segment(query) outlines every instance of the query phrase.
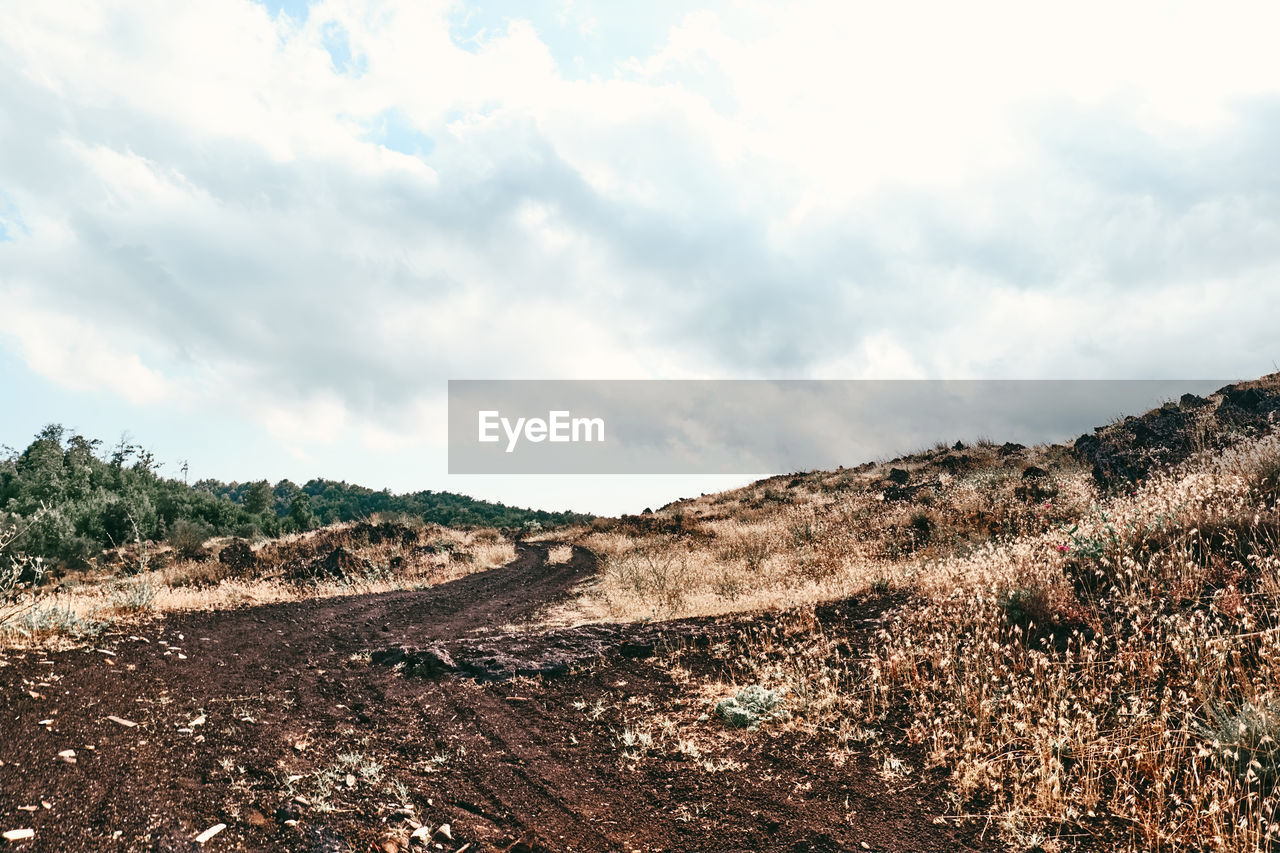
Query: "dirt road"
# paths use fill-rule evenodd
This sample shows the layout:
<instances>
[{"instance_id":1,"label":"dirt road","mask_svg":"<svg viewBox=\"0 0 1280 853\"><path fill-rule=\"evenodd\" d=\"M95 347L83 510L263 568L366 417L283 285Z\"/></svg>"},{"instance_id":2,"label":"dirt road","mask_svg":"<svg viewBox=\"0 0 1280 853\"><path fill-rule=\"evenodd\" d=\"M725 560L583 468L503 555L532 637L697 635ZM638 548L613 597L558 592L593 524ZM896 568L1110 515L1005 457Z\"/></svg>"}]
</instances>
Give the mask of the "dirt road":
<instances>
[{"instance_id":1,"label":"dirt road","mask_svg":"<svg viewBox=\"0 0 1280 853\"><path fill-rule=\"evenodd\" d=\"M715 719L698 719L706 703L689 672L714 665L690 655L677 670L658 651L717 625L687 621L660 628L605 627L537 633L508 631L566 596L596 570L591 555L576 548L571 562L552 566L544 546L522 546L513 564L428 589L170 616L97 638L90 650L0 653L0 830L33 829L35 836L0 849L60 851L135 850L290 850L334 853L383 849L609 851L847 850L944 851L972 849L934 816L941 812L935 781L916 779L890 790L867 760L838 767L815 757L799 735L768 730L726 732ZM627 742L654 712L685 708L689 726L715 734L716 754L686 754ZM398 648L427 649L434 668ZM195 837L219 824L226 826L201 847Z\"/></svg>"}]
</instances>

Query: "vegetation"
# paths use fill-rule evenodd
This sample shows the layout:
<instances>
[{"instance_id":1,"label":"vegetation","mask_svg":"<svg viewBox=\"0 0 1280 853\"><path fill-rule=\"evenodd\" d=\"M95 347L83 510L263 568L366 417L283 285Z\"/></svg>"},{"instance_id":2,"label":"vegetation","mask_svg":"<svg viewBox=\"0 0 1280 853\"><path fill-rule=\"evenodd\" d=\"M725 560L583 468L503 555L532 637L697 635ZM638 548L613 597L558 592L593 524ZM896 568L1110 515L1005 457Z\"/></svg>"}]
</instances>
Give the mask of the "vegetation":
<instances>
[{"instance_id":1,"label":"vegetation","mask_svg":"<svg viewBox=\"0 0 1280 853\"><path fill-rule=\"evenodd\" d=\"M19 570L0 571L0 648L11 645L43 645L90 639L119 619L151 613L226 608L243 605L405 589L419 589L511 562L516 557L513 543L494 529L456 530L400 517L396 519L337 524L300 534L291 534L253 546L243 540L223 537L202 541L197 536L169 545L136 544L124 549L114 564L65 577L58 585L18 581ZM18 532L0 522L0 566L37 567L40 562L6 553ZM197 543L198 554L183 556L182 544Z\"/></svg>"},{"instance_id":2,"label":"vegetation","mask_svg":"<svg viewBox=\"0 0 1280 853\"><path fill-rule=\"evenodd\" d=\"M676 503L650 515L595 522L578 530L576 542L601 554L606 571L567 618L629 619L771 610L779 616L744 620L718 654L734 683L706 682L700 692L721 697L715 712L730 725L752 726L743 702L765 694L784 704L790 715L776 723L813 739L812 753L839 766L869 752L887 780L940 769L947 776L956 818L998 828L1014 850L1194 850L1228 853L1280 849L1280 433L1280 376L1186 404L1165 406L1150 418L1121 421L1070 447L942 446L882 465L773 478L739 490ZM852 599L877 619L846 622ZM1103 447L1108 455L1081 459L1079 447ZM1175 423L1179 431L1144 430L1153 424ZM1248 415L1264 427L1241 426Z\"/></svg>"},{"instance_id":3,"label":"vegetation","mask_svg":"<svg viewBox=\"0 0 1280 853\"><path fill-rule=\"evenodd\" d=\"M583 520L585 516L515 508L445 492L425 491L402 495L317 478L300 487L286 479L272 486L265 481L229 484L205 479L192 485L160 476L154 455L124 439L107 452L100 441L69 433L60 424L45 426L26 449L0 455L0 523L21 533L12 550L59 565L80 568L103 549L150 541L170 541L182 557L199 556L203 540L214 535L274 537L381 514L398 513L449 527L519 527L532 523L550 527Z\"/></svg>"}]
</instances>

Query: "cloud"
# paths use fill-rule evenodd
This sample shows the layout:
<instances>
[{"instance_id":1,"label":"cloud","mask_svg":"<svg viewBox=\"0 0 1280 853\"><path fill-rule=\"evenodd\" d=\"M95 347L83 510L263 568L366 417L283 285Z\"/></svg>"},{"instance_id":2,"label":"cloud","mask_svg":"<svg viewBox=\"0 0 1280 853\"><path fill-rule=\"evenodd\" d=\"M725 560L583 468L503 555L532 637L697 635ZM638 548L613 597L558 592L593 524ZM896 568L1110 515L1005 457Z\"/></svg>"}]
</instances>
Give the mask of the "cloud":
<instances>
[{"instance_id":1,"label":"cloud","mask_svg":"<svg viewBox=\"0 0 1280 853\"><path fill-rule=\"evenodd\" d=\"M447 377L912 376L1159 376L1260 373L1276 357L1272 324L1280 263L1280 179L1271 163L1280 131L1280 80L1267 41L1277 12L1263 3L1209 8L1087 4L1053 12L1020 4L726 4L697 11L659 3L634 27L610 7L585 2L541 7L335 0L299 5L123 0L54 11L34 3L13 9L0 37L0 288L8 344L44 376L73 387L104 387L142 403L178 393L320 444L350 430L388 447L439 407Z\"/></svg>"}]
</instances>

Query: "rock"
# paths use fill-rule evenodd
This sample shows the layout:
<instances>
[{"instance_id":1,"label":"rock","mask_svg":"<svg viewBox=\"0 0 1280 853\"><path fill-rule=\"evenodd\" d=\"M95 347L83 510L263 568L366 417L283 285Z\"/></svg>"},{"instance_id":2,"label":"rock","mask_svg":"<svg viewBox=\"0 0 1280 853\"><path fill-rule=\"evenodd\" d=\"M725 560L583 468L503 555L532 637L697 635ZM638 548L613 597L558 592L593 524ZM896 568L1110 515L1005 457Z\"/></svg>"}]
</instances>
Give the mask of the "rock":
<instances>
[{"instance_id":1,"label":"rock","mask_svg":"<svg viewBox=\"0 0 1280 853\"><path fill-rule=\"evenodd\" d=\"M961 451L966 449L966 445L961 441L957 440L952 449L957 451Z\"/></svg>"},{"instance_id":2,"label":"rock","mask_svg":"<svg viewBox=\"0 0 1280 853\"><path fill-rule=\"evenodd\" d=\"M534 853L537 844L535 831L528 830L515 842L504 849L503 853Z\"/></svg>"},{"instance_id":3,"label":"rock","mask_svg":"<svg viewBox=\"0 0 1280 853\"><path fill-rule=\"evenodd\" d=\"M330 828L312 826L307 828L307 846L301 848L309 853L353 853L353 849L340 834Z\"/></svg>"},{"instance_id":4,"label":"rock","mask_svg":"<svg viewBox=\"0 0 1280 853\"><path fill-rule=\"evenodd\" d=\"M106 718L112 722L126 728L132 728L137 726L137 723L114 715L110 715Z\"/></svg>"},{"instance_id":5,"label":"rock","mask_svg":"<svg viewBox=\"0 0 1280 853\"><path fill-rule=\"evenodd\" d=\"M1022 472L1022 480L1036 480L1045 478L1049 476L1049 472L1042 468L1035 466L1030 466Z\"/></svg>"},{"instance_id":6,"label":"rock","mask_svg":"<svg viewBox=\"0 0 1280 853\"><path fill-rule=\"evenodd\" d=\"M408 664L408 668L414 674L432 677L456 671L457 667L451 654L443 646L433 645L415 652Z\"/></svg>"},{"instance_id":7,"label":"rock","mask_svg":"<svg viewBox=\"0 0 1280 853\"><path fill-rule=\"evenodd\" d=\"M620 653L623 657L635 659L640 659L652 657L656 652L655 644L652 642L632 640L623 643L620 648Z\"/></svg>"},{"instance_id":8,"label":"rock","mask_svg":"<svg viewBox=\"0 0 1280 853\"><path fill-rule=\"evenodd\" d=\"M290 801L281 806L276 810L275 815L276 821L281 824L285 824L289 821L296 821L302 819L304 812L302 806L295 802Z\"/></svg>"},{"instance_id":9,"label":"rock","mask_svg":"<svg viewBox=\"0 0 1280 853\"><path fill-rule=\"evenodd\" d=\"M898 468L891 468L888 473L886 479L890 482L899 485L905 485L909 479L909 472L904 469Z\"/></svg>"},{"instance_id":10,"label":"rock","mask_svg":"<svg viewBox=\"0 0 1280 853\"><path fill-rule=\"evenodd\" d=\"M372 568L370 563L342 546L338 546L321 559L292 566L287 572L290 579L296 582L303 582L329 579L338 580L366 573Z\"/></svg>"},{"instance_id":11,"label":"rock","mask_svg":"<svg viewBox=\"0 0 1280 853\"><path fill-rule=\"evenodd\" d=\"M17 841L28 840L34 837L35 833L33 829L27 828L5 831L2 836L5 841Z\"/></svg>"},{"instance_id":12,"label":"rock","mask_svg":"<svg viewBox=\"0 0 1280 853\"><path fill-rule=\"evenodd\" d=\"M207 829L198 835L194 839L197 844L204 844L211 840L221 832L226 829L226 823L217 823Z\"/></svg>"},{"instance_id":13,"label":"rock","mask_svg":"<svg viewBox=\"0 0 1280 853\"><path fill-rule=\"evenodd\" d=\"M1026 450L1024 445L1017 443L1007 442L998 449L998 455L1002 457L1006 457L1018 454Z\"/></svg>"},{"instance_id":14,"label":"rock","mask_svg":"<svg viewBox=\"0 0 1280 853\"><path fill-rule=\"evenodd\" d=\"M1239 409L1251 412L1256 411L1261 408L1266 401L1266 396L1256 388L1241 388L1233 386L1228 386L1223 389L1224 402Z\"/></svg>"},{"instance_id":15,"label":"rock","mask_svg":"<svg viewBox=\"0 0 1280 853\"><path fill-rule=\"evenodd\" d=\"M235 541L223 547L218 556L219 563L225 566L233 573L239 575L249 574L257 565L258 560L256 555L248 543L243 541Z\"/></svg>"},{"instance_id":16,"label":"rock","mask_svg":"<svg viewBox=\"0 0 1280 853\"><path fill-rule=\"evenodd\" d=\"M77 760L77 756L74 749L67 749L59 752L57 757L70 764L75 764Z\"/></svg>"}]
</instances>

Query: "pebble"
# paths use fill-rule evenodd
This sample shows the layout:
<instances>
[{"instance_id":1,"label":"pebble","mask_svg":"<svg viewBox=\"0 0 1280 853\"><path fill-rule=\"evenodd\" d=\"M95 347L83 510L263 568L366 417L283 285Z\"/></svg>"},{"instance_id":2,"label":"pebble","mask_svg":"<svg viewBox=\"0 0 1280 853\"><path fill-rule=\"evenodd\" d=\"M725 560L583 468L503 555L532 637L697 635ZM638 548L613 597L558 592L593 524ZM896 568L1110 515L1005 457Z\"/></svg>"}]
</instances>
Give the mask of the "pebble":
<instances>
[{"instance_id":1,"label":"pebble","mask_svg":"<svg viewBox=\"0 0 1280 853\"><path fill-rule=\"evenodd\" d=\"M221 823L217 823L195 837L196 844L205 844L225 829L227 824Z\"/></svg>"}]
</instances>

